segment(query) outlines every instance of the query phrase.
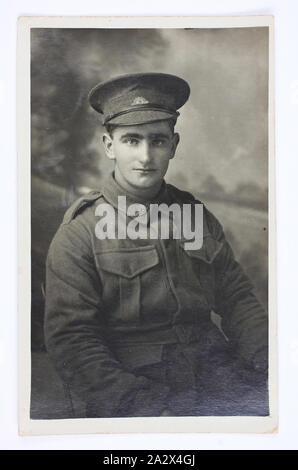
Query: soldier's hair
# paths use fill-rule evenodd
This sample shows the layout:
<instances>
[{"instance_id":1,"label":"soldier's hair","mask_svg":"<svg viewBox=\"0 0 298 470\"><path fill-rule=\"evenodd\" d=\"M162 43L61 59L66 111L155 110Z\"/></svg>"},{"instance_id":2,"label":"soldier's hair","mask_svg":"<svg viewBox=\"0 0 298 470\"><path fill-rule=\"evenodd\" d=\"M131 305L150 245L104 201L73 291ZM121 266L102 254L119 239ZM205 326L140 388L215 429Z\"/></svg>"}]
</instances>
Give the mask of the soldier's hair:
<instances>
[{"instance_id":1,"label":"soldier's hair","mask_svg":"<svg viewBox=\"0 0 298 470\"><path fill-rule=\"evenodd\" d=\"M108 124L108 122L105 126L105 128L107 132L110 136L111 138L113 137L113 133L116 128L121 126L119 126L115 124ZM171 130L174 134L174 130L176 123L177 119L175 118L170 118L172 119L168 119L167 121L169 124Z\"/></svg>"}]
</instances>

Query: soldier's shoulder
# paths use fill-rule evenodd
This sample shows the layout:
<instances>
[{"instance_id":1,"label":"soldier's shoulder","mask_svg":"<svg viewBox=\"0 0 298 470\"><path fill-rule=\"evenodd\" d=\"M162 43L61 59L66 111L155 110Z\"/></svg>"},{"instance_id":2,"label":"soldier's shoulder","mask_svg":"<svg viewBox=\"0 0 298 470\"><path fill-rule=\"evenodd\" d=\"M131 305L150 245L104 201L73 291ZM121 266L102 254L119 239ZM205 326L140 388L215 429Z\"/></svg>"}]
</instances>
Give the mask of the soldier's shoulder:
<instances>
[{"instance_id":1,"label":"soldier's shoulder","mask_svg":"<svg viewBox=\"0 0 298 470\"><path fill-rule=\"evenodd\" d=\"M204 222L207 226L209 232L213 237L217 238L221 238L223 230L222 225L214 214L207 208L205 203L199 198L195 196L191 193L187 191L182 190L171 184L167 184L168 189L171 195L174 200L181 203L202 204L203 206L204 218Z\"/></svg>"},{"instance_id":2,"label":"soldier's shoulder","mask_svg":"<svg viewBox=\"0 0 298 470\"><path fill-rule=\"evenodd\" d=\"M187 202L191 203L196 202L196 201L195 197L189 192L184 190L182 190L171 184L167 184L167 187L168 191L173 199L178 202L183 202L187 203ZM201 202L199 201L198 201L197 202Z\"/></svg>"},{"instance_id":3,"label":"soldier's shoulder","mask_svg":"<svg viewBox=\"0 0 298 470\"><path fill-rule=\"evenodd\" d=\"M102 197L102 192L99 190L93 190L88 193L82 196L75 200L65 213L63 218L62 225L68 224L73 220L80 214L84 212L87 208L93 205L96 201Z\"/></svg>"},{"instance_id":4,"label":"soldier's shoulder","mask_svg":"<svg viewBox=\"0 0 298 470\"><path fill-rule=\"evenodd\" d=\"M48 255L48 257L58 257L57 253L64 257L66 252L62 251L67 247L72 246L76 249L83 251L84 249L89 250L90 228L92 225L92 212L88 214L88 208L92 208L92 206L102 195L101 191L91 191L76 199L66 211L62 220L50 244Z\"/></svg>"}]
</instances>

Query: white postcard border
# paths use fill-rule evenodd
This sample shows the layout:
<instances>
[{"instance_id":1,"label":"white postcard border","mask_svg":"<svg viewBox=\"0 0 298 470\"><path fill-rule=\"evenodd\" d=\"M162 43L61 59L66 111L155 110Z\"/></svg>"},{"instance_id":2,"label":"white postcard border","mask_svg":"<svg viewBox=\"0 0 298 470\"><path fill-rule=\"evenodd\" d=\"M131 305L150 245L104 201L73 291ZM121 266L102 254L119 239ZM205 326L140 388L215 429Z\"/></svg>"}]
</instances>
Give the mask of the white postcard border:
<instances>
[{"instance_id":1,"label":"white postcard border","mask_svg":"<svg viewBox=\"0 0 298 470\"><path fill-rule=\"evenodd\" d=\"M20 17L18 27L17 99L18 171L18 315L19 407L19 435L122 433L267 433L277 432L277 294L276 259L276 224L274 130L274 41L273 32L274 20L272 16L192 17ZM188 28L236 28L269 26L269 325L269 369L270 417L175 417L70 419L58 420L30 420L31 358L30 344L31 292L31 212L30 117L30 28Z\"/></svg>"}]
</instances>

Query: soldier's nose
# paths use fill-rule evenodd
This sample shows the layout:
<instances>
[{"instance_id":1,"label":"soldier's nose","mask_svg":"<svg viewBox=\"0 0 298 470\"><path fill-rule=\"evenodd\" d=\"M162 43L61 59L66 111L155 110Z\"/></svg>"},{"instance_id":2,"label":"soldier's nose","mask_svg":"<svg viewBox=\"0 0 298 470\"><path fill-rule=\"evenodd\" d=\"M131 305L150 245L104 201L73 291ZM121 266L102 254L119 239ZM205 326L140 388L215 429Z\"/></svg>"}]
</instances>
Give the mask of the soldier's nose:
<instances>
[{"instance_id":1,"label":"soldier's nose","mask_svg":"<svg viewBox=\"0 0 298 470\"><path fill-rule=\"evenodd\" d=\"M140 151L139 160L144 164L150 162L151 156L151 151L150 146L148 143L144 142L144 145L143 145L141 150Z\"/></svg>"}]
</instances>

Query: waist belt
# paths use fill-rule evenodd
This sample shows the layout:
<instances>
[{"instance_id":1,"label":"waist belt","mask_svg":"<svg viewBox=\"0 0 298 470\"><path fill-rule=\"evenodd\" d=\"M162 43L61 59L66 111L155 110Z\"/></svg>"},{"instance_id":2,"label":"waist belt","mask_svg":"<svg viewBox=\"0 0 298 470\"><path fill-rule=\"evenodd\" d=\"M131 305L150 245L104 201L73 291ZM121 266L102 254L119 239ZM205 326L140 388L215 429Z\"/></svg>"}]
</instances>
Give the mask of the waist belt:
<instances>
[{"instance_id":1,"label":"waist belt","mask_svg":"<svg viewBox=\"0 0 298 470\"><path fill-rule=\"evenodd\" d=\"M207 321L196 324L177 324L168 329L159 329L147 331L141 331L136 329L131 331L123 330L112 331L110 330L106 332L106 338L111 345L117 345L152 344L159 345L179 343L187 344L196 341L201 334ZM209 318L208 323L211 323Z\"/></svg>"}]
</instances>

